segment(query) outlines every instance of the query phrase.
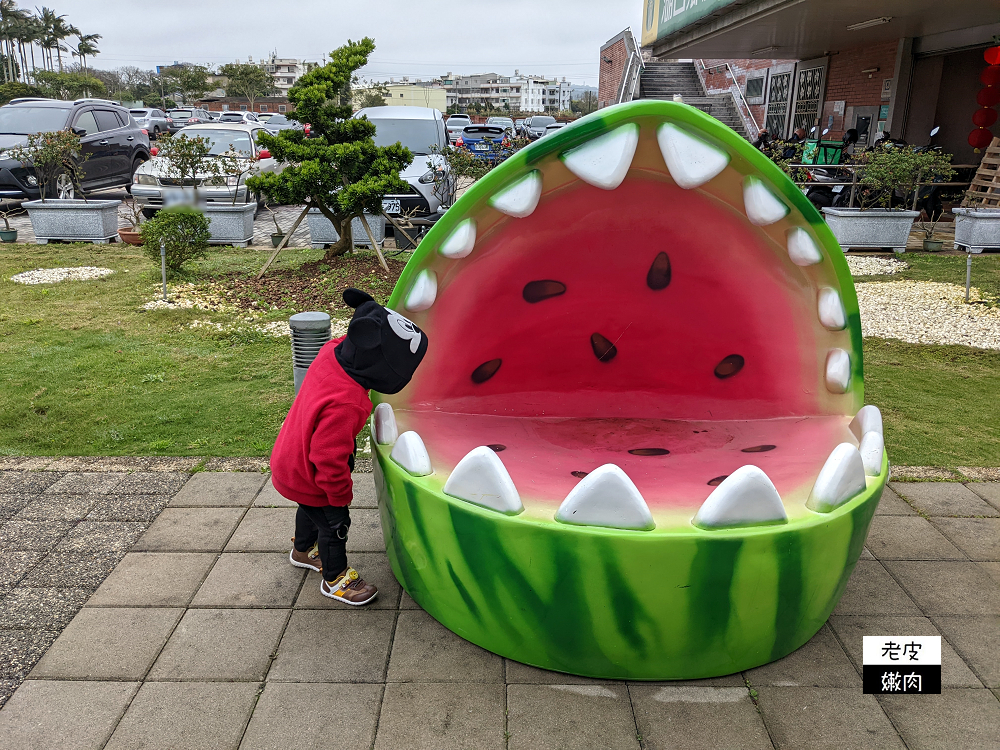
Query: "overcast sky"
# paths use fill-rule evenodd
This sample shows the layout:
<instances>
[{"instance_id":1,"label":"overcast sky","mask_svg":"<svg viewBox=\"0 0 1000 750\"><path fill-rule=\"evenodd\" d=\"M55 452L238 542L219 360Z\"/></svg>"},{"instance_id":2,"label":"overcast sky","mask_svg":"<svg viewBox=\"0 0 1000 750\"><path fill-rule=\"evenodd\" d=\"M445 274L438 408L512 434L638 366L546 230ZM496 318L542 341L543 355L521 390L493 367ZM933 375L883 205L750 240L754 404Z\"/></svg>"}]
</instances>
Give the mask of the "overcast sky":
<instances>
[{"instance_id":1,"label":"overcast sky","mask_svg":"<svg viewBox=\"0 0 1000 750\"><path fill-rule=\"evenodd\" d=\"M600 45L630 25L638 38L642 0L504 0L500 2L467 2L463 0L242 0L223 2L208 0L168 0L162 3L132 3L121 0L48 0L44 1L84 33L101 33L100 54L88 64L102 69L133 65L149 69L179 60L212 66L251 56L257 61L275 51L282 57L316 60L348 40L372 36L378 46L362 76L379 80L405 76L426 78L447 73L514 72L563 77L576 83L597 84ZM20 0L23 8L34 4Z\"/></svg>"}]
</instances>

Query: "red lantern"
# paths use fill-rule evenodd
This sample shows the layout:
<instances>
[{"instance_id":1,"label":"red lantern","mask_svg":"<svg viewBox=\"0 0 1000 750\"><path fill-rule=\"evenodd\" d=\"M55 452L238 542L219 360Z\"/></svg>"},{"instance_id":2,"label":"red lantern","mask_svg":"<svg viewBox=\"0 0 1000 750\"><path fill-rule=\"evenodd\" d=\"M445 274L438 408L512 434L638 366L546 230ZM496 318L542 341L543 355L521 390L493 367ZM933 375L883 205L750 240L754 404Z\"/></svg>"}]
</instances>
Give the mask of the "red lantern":
<instances>
[{"instance_id":1,"label":"red lantern","mask_svg":"<svg viewBox=\"0 0 1000 750\"><path fill-rule=\"evenodd\" d=\"M993 107L1000 103L1000 87L994 86L982 88L977 94L977 103L983 107Z\"/></svg>"},{"instance_id":2,"label":"red lantern","mask_svg":"<svg viewBox=\"0 0 1000 750\"><path fill-rule=\"evenodd\" d=\"M991 131L985 128L977 128L971 132L968 138L968 142L973 149L983 149L990 145L993 137Z\"/></svg>"},{"instance_id":3,"label":"red lantern","mask_svg":"<svg viewBox=\"0 0 1000 750\"><path fill-rule=\"evenodd\" d=\"M990 65L995 65L1000 64L1000 46L994 46L996 47L987 48L984 52L984 60Z\"/></svg>"},{"instance_id":4,"label":"red lantern","mask_svg":"<svg viewBox=\"0 0 1000 750\"><path fill-rule=\"evenodd\" d=\"M988 128L994 124L997 120L997 112L993 109L984 107L974 112L972 119L973 123L978 127L983 128Z\"/></svg>"},{"instance_id":5,"label":"red lantern","mask_svg":"<svg viewBox=\"0 0 1000 750\"><path fill-rule=\"evenodd\" d=\"M980 79L984 86L997 86L1000 82L1000 65L990 65L981 72Z\"/></svg>"}]
</instances>

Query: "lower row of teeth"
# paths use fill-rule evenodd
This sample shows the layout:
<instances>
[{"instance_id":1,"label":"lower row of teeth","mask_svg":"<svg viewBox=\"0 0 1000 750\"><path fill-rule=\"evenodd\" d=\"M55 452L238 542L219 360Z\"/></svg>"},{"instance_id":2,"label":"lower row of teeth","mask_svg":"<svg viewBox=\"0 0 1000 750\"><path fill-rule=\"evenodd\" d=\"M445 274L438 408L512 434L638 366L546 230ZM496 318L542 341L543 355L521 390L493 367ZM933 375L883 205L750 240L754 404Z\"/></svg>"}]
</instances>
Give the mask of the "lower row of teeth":
<instances>
[{"instance_id":1,"label":"lower row of teeth","mask_svg":"<svg viewBox=\"0 0 1000 750\"><path fill-rule=\"evenodd\" d=\"M884 446L881 414L876 406L868 405L860 410L849 426L860 445L842 442L830 453L813 485L805 507L816 513L829 513L865 491L868 476L878 476L882 470ZM587 473L562 502L555 514L555 521L570 524L650 531L656 525L643 496L625 472L615 464L609 463ZM692 521L695 526L705 529L787 523L787 518L783 502L773 483L764 471L753 465L744 465L724 478L699 508ZM495 449L489 446L481 446L472 450L457 464L444 485L446 495L509 515L520 514L524 508L516 487ZM378 445L392 445L390 458L413 476L425 476L434 472L423 439L413 430L399 435L391 405L384 403L376 407L373 417L373 432Z\"/></svg>"}]
</instances>

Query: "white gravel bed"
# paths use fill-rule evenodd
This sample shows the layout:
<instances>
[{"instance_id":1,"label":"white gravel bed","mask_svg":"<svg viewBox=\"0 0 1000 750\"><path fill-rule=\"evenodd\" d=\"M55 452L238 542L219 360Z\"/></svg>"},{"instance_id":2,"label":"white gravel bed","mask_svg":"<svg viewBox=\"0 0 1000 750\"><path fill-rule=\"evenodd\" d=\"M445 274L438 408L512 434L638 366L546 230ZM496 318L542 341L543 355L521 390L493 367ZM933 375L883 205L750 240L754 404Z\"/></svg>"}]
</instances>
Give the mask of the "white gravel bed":
<instances>
[{"instance_id":1,"label":"white gravel bed","mask_svg":"<svg viewBox=\"0 0 1000 750\"><path fill-rule=\"evenodd\" d=\"M855 284L860 308L863 336L898 339L910 343L933 344L954 344L989 349L1000 349L1000 309L980 304L964 304L964 287L948 283L913 281L865 282ZM978 289L972 288L970 300L982 300Z\"/></svg>"},{"instance_id":2,"label":"white gravel bed","mask_svg":"<svg viewBox=\"0 0 1000 750\"><path fill-rule=\"evenodd\" d=\"M15 282L30 285L56 283L71 280L77 281L98 279L115 273L112 269L86 266L84 267L37 269L20 273L10 277Z\"/></svg>"},{"instance_id":3,"label":"white gravel bed","mask_svg":"<svg viewBox=\"0 0 1000 750\"><path fill-rule=\"evenodd\" d=\"M168 287L167 300L162 300L162 286L155 286L158 296L142 306L142 310L163 310L194 309L221 312L235 311L235 307L225 300L221 291L210 286L206 287L188 283L182 283Z\"/></svg>"},{"instance_id":4,"label":"white gravel bed","mask_svg":"<svg viewBox=\"0 0 1000 750\"><path fill-rule=\"evenodd\" d=\"M895 274L910 267L906 262L892 258L886 258L871 256L855 256L847 255L846 259L852 276L887 275Z\"/></svg>"}]
</instances>

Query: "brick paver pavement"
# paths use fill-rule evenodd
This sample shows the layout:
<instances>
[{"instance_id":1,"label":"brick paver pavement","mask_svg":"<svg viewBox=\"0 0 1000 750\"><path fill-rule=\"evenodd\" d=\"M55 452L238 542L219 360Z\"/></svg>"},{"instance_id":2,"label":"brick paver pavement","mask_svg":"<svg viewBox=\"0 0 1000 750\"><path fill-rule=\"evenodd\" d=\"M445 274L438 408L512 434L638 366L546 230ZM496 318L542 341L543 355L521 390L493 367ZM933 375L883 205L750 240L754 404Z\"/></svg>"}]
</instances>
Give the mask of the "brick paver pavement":
<instances>
[{"instance_id":1,"label":"brick paver pavement","mask_svg":"<svg viewBox=\"0 0 1000 750\"><path fill-rule=\"evenodd\" d=\"M699 681L650 683L592 680L535 669L484 651L449 632L422 611L394 581L384 550L371 475L358 474L349 549L352 563L381 588L373 607L352 610L318 595L318 576L287 565L293 510L259 471L185 474L196 459L89 459L23 461L0 474L0 605L3 675L9 700L0 712L0 750L38 748L325 749L558 748L997 748L1000 736L1000 482L893 483L883 496L863 555L836 611L814 639L783 660L739 674ZM861 692L861 642L864 634L943 636L943 695L877 698ZM216 462L215 468L255 468L253 461Z\"/></svg>"}]
</instances>

